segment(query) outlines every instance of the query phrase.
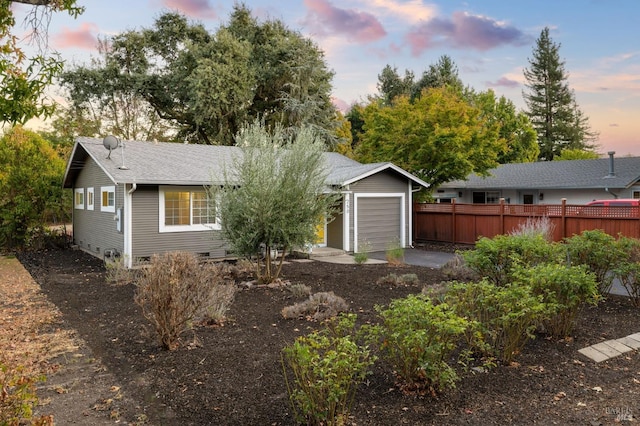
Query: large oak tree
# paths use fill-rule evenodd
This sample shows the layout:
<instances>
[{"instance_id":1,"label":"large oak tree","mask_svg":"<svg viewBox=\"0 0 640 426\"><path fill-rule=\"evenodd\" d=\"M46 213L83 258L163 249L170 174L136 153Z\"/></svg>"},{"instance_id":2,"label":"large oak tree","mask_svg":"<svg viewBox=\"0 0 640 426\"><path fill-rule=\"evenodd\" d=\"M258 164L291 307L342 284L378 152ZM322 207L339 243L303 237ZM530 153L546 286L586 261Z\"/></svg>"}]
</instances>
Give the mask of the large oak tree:
<instances>
[{"instance_id":1,"label":"large oak tree","mask_svg":"<svg viewBox=\"0 0 640 426\"><path fill-rule=\"evenodd\" d=\"M213 33L208 32L201 24L189 22L184 16L174 13L166 13L159 17L152 28L122 33L109 39L110 48L103 64L83 66L64 74L63 81L75 105L104 102L115 88L141 97L154 109L158 116L174 124L177 130L177 139L213 144L232 144L234 136L245 123L260 119L269 126L279 122L289 129L294 129L303 124L311 126L323 134L326 142L335 140L336 110L330 99L332 72L328 70L322 52L312 41L289 29L280 20L258 22L244 6L236 5L228 23Z\"/></svg>"}]
</instances>

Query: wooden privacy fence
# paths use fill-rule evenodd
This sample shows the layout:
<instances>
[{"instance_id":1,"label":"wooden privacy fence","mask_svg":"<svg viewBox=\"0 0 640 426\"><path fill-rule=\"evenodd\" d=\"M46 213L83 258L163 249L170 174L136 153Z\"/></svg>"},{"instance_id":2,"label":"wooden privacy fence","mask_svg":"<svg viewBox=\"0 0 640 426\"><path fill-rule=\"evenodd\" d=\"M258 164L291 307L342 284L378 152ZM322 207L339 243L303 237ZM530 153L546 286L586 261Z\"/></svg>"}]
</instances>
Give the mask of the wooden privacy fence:
<instances>
[{"instance_id":1,"label":"wooden privacy fence","mask_svg":"<svg viewBox=\"0 0 640 426\"><path fill-rule=\"evenodd\" d=\"M568 205L564 199L561 204L506 204L503 198L499 204L479 204L447 203L432 204L428 203L414 203L413 239L417 242L434 241L473 244L481 237L491 238L497 235L510 233L532 218L547 218L553 225L553 240L559 241L566 237L570 237L585 230L600 229L613 236L623 235L634 238L640 238L640 206L598 206Z\"/></svg>"}]
</instances>

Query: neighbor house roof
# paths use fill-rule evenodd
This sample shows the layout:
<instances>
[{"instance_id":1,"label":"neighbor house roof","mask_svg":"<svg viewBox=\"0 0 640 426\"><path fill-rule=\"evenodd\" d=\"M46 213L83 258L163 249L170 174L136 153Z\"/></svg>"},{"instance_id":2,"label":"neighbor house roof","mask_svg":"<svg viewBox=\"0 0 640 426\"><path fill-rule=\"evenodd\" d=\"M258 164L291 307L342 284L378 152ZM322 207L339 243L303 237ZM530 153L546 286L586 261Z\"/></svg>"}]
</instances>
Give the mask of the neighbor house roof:
<instances>
[{"instance_id":1,"label":"neighbor house roof","mask_svg":"<svg viewBox=\"0 0 640 426\"><path fill-rule=\"evenodd\" d=\"M65 174L63 185L68 188L72 187L78 173L83 169L87 158L91 158L115 184L127 183L177 185L209 185L213 183L224 184L224 169L232 165L235 159L243 153L239 147L140 141L125 141L116 149L110 152L103 146L103 139L80 137L76 140ZM325 153L325 161L328 168L327 185L344 186L385 170L391 170L411 180L417 185L428 187L427 183L391 163L362 164L338 153Z\"/></svg>"},{"instance_id":2,"label":"neighbor house roof","mask_svg":"<svg viewBox=\"0 0 640 426\"><path fill-rule=\"evenodd\" d=\"M452 181L439 186L445 189L554 189L622 188L628 188L640 179L640 157L616 157L611 164L611 158L604 158L588 160L575 160L509 164L502 165L489 171L489 176L483 177L473 173L465 180ZM613 173L609 173L613 164Z\"/></svg>"}]
</instances>

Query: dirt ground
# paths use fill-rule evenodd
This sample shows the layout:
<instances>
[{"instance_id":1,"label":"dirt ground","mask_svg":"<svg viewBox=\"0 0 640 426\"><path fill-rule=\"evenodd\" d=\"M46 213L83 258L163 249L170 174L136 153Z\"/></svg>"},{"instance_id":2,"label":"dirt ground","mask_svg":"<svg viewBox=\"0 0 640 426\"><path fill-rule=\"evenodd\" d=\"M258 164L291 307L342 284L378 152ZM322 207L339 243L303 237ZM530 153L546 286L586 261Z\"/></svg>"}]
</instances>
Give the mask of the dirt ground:
<instances>
[{"instance_id":1,"label":"dirt ground","mask_svg":"<svg viewBox=\"0 0 640 426\"><path fill-rule=\"evenodd\" d=\"M280 358L281 348L319 325L302 320L284 320L279 312L296 301L288 290L262 288L240 289L223 327L200 327L186 337L182 348L169 352L161 350L138 306L133 303L134 285L107 285L102 262L78 250L53 250L19 255L19 259L39 284L51 308L60 312L54 330L71 335L77 346L47 362L52 367L48 382L40 387L39 396L45 403L37 409L40 414L53 414L56 424L250 425L295 425L287 397ZM462 371L458 387L437 397L404 396L395 386L392 372L378 361L367 382L359 387L352 411L352 425L608 425L640 419L640 354L634 351L597 365L578 353L578 349L604 340L621 337L640 331L640 312L624 297L612 296L598 306L584 308L572 338L559 341L539 337L530 343L511 366L500 365L486 372ZM283 268L284 279L311 286L313 292L332 291L346 300L361 322L376 322L374 306L421 290L422 286L440 283L444 279L440 270L408 266L400 268L386 265L339 265L316 262L291 262ZM390 273L417 273L421 284L408 287L376 285L377 279Z\"/></svg>"}]
</instances>

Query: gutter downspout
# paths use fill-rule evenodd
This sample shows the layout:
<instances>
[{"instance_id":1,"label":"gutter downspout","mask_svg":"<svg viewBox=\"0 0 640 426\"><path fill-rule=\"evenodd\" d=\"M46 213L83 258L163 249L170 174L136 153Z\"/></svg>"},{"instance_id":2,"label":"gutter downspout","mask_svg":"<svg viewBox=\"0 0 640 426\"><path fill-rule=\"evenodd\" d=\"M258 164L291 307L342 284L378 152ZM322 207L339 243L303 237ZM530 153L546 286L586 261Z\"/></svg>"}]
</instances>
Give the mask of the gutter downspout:
<instances>
[{"instance_id":1,"label":"gutter downspout","mask_svg":"<svg viewBox=\"0 0 640 426\"><path fill-rule=\"evenodd\" d=\"M132 194L137 190L137 185L134 181L130 190L126 192L125 201L124 224L124 251L123 256L125 256L125 268L131 268L133 263L132 252L132 225L131 221L132 217Z\"/></svg>"}]
</instances>

